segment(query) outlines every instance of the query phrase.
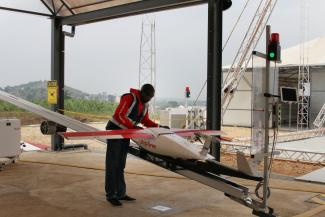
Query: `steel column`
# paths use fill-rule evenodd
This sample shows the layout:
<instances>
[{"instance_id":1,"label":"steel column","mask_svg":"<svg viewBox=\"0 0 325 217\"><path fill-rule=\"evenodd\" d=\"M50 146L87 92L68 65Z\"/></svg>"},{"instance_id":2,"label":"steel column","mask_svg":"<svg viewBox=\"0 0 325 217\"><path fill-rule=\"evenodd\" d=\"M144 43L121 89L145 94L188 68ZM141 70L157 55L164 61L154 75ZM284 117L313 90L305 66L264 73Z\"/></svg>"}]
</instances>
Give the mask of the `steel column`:
<instances>
[{"instance_id":1,"label":"steel column","mask_svg":"<svg viewBox=\"0 0 325 217\"><path fill-rule=\"evenodd\" d=\"M221 130L221 95L222 87L221 89L222 79L222 20L223 0L209 0L208 3L208 52L207 59L208 57L207 70L207 129L216 130ZM211 153L216 159L216 160L220 161L220 142L214 142L211 147Z\"/></svg>"},{"instance_id":2,"label":"steel column","mask_svg":"<svg viewBox=\"0 0 325 217\"><path fill-rule=\"evenodd\" d=\"M64 106L64 50L65 46L64 35L62 27L58 19L54 18L52 21L51 45L51 80L56 80L58 84L58 100L57 104L52 106L51 109L56 112L63 114ZM57 135L53 135L51 139L51 148L54 152L62 149L64 140L63 138Z\"/></svg>"}]
</instances>

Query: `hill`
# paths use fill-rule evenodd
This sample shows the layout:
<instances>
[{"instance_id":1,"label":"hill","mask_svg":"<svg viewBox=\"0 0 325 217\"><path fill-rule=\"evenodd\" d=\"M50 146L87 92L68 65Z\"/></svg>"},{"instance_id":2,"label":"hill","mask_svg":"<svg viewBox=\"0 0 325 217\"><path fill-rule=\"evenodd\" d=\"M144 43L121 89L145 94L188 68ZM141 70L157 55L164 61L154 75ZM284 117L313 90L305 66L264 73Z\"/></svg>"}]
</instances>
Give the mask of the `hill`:
<instances>
[{"instance_id":1,"label":"hill","mask_svg":"<svg viewBox=\"0 0 325 217\"><path fill-rule=\"evenodd\" d=\"M7 86L4 88L0 88L0 90L7 92L16 96L33 102L40 101L47 101L47 81L34 81L23 84L14 86ZM93 100L105 102L116 102L117 98L115 95L108 94L104 92L96 94L90 94L74 88L65 85L65 99L86 100ZM156 98L156 106L158 110L162 110L168 107L177 107L181 105L185 106L185 99L171 98ZM206 100L200 100L195 103L196 106L206 106ZM188 105L191 106L193 105L195 100L191 98L188 101Z\"/></svg>"},{"instance_id":2,"label":"hill","mask_svg":"<svg viewBox=\"0 0 325 217\"><path fill-rule=\"evenodd\" d=\"M23 98L29 101L42 100L47 99L47 81L34 81L32 82L27 82L29 83L13 86L6 86L4 89L0 88L0 89L5 91L18 97ZM65 86L65 98L67 99L71 98L76 99L85 99L105 101L109 101L114 102L116 97L114 95L106 94L105 92L97 94L90 94L68 86Z\"/></svg>"}]
</instances>

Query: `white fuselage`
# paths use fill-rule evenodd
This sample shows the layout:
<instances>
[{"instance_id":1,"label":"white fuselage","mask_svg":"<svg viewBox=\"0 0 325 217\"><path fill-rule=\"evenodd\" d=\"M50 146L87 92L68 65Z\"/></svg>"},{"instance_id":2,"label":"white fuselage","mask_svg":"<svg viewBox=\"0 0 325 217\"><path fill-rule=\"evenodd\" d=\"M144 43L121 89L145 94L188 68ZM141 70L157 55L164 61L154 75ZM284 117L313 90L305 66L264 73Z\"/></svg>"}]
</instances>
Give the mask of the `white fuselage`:
<instances>
[{"instance_id":1,"label":"white fuselage","mask_svg":"<svg viewBox=\"0 0 325 217\"><path fill-rule=\"evenodd\" d=\"M192 143L180 136L167 129L161 128L148 128L144 129L155 136L151 139L132 139L136 144L145 149L151 152L156 154L168 156L173 158L192 159L202 160L207 158L207 155L200 154L202 148L197 145Z\"/></svg>"}]
</instances>

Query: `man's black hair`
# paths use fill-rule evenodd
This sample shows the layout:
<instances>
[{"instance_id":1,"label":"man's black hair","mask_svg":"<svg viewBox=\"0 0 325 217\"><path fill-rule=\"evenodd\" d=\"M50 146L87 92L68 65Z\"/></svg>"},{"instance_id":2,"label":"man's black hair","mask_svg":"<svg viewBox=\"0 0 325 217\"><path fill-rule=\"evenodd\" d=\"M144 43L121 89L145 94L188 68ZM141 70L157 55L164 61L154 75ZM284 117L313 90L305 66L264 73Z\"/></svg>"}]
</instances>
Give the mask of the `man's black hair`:
<instances>
[{"instance_id":1,"label":"man's black hair","mask_svg":"<svg viewBox=\"0 0 325 217\"><path fill-rule=\"evenodd\" d=\"M151 84L147 83L149 84L144 84L141 88L141 93L142 93L147 96L154 96L155 90L154 88Z\"/></svg>"}]
</instances>

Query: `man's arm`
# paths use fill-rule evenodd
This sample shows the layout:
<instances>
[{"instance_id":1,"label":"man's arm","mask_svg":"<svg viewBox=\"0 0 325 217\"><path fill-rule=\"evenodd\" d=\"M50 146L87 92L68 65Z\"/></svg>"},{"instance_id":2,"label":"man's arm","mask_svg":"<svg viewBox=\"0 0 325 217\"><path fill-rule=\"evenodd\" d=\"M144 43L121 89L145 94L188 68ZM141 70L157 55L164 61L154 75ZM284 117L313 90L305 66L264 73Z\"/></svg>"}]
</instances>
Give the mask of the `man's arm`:
<instances>
[{"instance_id":1,"label":"man's arm","mask_svg":"<svg viewBox=\"0 0 325 217\"><path fill-rule=\"evenodd\" d=\"M149 127L158 127L158 124L153 121L149 118L148 112L147 111L142 121L141 122L144 126Z\"/></svg>"},{"instance_id":2,"label":"man's arm","mask_svg":"<svg viewBox=\"0 0 325 217\"><path fill-rule=\"evenodd\" d=\"M131 120L127 117L126 113L127 113L133 101L133 97L131 94L127 94L122 97L120 102L118 106L115 111L114 116L113 116L116 121L127 129L131 129L135 128L135 127Z\"/></svg>"}]
</instances>

